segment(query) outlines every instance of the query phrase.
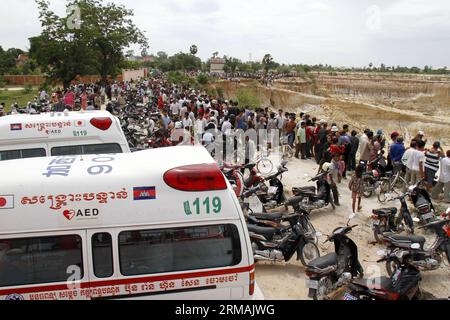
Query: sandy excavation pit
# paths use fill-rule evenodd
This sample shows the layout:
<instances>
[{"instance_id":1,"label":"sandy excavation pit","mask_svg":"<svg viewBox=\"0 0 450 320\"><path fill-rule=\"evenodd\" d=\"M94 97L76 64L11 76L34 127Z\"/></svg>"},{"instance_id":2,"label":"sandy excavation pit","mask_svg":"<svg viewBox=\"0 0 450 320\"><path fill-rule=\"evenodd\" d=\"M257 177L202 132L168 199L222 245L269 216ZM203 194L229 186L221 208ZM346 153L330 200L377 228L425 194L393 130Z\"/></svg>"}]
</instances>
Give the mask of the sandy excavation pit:
<instances>
[{"instance_id":1,"label":"sandy excavation pit","mask_svg":"<svg viewBox=\"0 0 450 320\"><path fill-rule=\"evenodd\" d=\"M443 146L450 147L450 77L440 76L419 76L375 75L353 74L330 76L326 74L317 74L314 83L309 79L288 78L277 80L270 88L258 84L254 81L242 80L240 84L223 81L214 84L213 86L222 88L226 98L235 100L237 91L242 88L246 88L259 97L263 105L292 112L309 112L313 115L340 124L348 123L352 127L362 130L367 127L375 130L380 128L389 133L399 129L408 141L420 130L424 131L429 141L440 140Z\"/></svg>"}]
</instances>

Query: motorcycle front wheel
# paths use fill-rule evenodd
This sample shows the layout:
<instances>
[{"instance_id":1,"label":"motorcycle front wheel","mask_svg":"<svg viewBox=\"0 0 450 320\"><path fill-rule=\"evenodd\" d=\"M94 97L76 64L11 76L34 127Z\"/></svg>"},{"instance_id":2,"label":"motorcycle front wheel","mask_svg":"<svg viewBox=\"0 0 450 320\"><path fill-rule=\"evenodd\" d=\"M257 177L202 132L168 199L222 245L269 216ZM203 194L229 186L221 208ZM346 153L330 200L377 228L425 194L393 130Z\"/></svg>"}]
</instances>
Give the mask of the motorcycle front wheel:
<instances>
[{"instance_id":1,"label":"motorcycle front wheel","mask_svg":"<svg viewBox=\"0 0 450 320\"><path fill-rule=\"evenodd\" d=\"M372 195L373 191L371 190L370 189L371 185L370 178L364 178L363 183L363 196L366 198L370 198Z\"/></svg>"},{"instance_id":2,"label":"motorcycle front wheel","mask_svg":"<svg viewBox=\"0 0 450 320\"><path fill-rule=\"evenodd\" d=\"M317 245L318 243L318 237L317 237L315 228L309 219L310 218L305 218L302 222L302 226L305 232L305 234L308 238L309 237L313 238L315 244Z\"/></svg>"},{"instance_id":3,"label":"motorcycle front wheel","mask_svg":"<svg viewBox=\"0 0 450 320\"><path fill-rule=\"evenodd\" d=\"M320 257L320 252L316 244L312 241L308 241L302 248L300 248L299 256L301 263L305 266L306 266L312 261Z\"/></svg>"},{"instance_id":4,"label":"motorcycle front wheel","mask_svg":"<svg viewBox=\"0 0 450 320\"><path fill-rule=\"evenodd\" d=\"M401 263L398 259L394 258L386 261L386 270L388 274L390 277L401 267Z\"/></svg>"},{"instance_id":5,"label":"motorcycle front wheel","mask_svg":"<svg viewBox=\"0 0 450 320\"><path fill-rule=\"evenodd\" d=\"M313 299L314 300L325 300L327 295L328 295L332 292L334 288L332 280L328 277L324 277L319 280L318 288L314 294Z\"/></svg>"},{"instance_id":6,"label":"motorcycle front wheel","mask_svg":"<svg viewBox=\"0 0 450 320\"><path fill-rule=\"evenodd\" d=\"M380 226L376 226L373 231L374 231L374 237L377 243L382 244L383 242L383 233L388 231L386 227L387 226L381 225Z\"/></svg>"},{"instance_id":7,"label":"motorcycle front wheel","mask_svg":"<svg viewBox=\"0 0 450 320\"><path fill-rule=\"evenodd\" d=\"M385 203L387 199L387 194L390 188L390 186L389 181L384 181L381 185L378 194L378 201L381 203Z\"/></svg>"}]
</instances>

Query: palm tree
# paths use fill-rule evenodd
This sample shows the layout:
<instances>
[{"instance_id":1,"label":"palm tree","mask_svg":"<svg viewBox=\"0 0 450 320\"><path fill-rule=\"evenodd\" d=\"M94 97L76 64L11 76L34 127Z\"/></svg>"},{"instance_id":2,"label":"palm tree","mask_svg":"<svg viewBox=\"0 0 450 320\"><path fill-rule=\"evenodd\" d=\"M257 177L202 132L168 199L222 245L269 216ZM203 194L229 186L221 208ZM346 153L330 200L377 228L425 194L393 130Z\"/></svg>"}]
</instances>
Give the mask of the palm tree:
<instances>
[{"instance_id":1,"label":"palm tree","mask_svg":"<svg viewBox=\"0 0 450 320\"><path fill-rule=\"evenodd\" d=\"M190 48L190 53L195 56L198 52L198 48L197 45L192 45Z\"/></svg>"}]
</instances>

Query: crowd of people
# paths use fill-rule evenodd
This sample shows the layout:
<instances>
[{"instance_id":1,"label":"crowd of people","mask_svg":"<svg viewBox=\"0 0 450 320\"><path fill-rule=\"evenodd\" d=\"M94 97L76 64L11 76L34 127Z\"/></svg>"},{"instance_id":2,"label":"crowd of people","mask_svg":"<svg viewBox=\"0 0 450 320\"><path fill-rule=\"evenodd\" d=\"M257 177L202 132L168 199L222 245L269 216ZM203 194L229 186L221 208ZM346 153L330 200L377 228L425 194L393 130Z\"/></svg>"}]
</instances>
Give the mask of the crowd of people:
<instances>
[{"instance_id":1,"label":"crowd of people","mask_svg":"<svg viewBox=\"0 0 450 320\"><path fill-rule=\"evenodd\" d=\"M421 131L406 145L404 139L399 132L394 132L387 138L381 129L374 131L367 129L362 132L352 129L346 124L340 126L336 123L317 118L305 113L296 114L262 107L253 111L235 101L209 96L205 93L191 88L187 85L170 83L161 73L151 78L137 81L115 82L106 85L96 84L86 84L74 85L64 90L56 90L49 95L43 89L38 96L39 101L50 100L49 111L80 110L90 110L99 109L106 104L106 109L115 115L120 110L138 105L146 107L147 113L160 113L159 124L152 123L152 130L157 127L166 132L176 129L182 129L193 138L191 143L201 143L206 146L211 145L217 135L229 135L235 128L244 132L251 130L269 132L269 147L279 145L274 142L274 138L284 141L295 150L295 158L304 161L310 159L319 165L319 171L326 167L329 171L328 178L332 189L335 204L339 206L339 193L337 185L347 178L349 173L353 173L349 184L354 200L353 207L355 211L355 201L359 199L358 209L361 209L362 173L370 169L370 164L382 151L386 156L388 165L394 172L403 171L408 184L412 185L425 178L428 190L436 200L443 191L445 202L450 203L450 150L445 153L439 142L435 142L427 147L428 142ZM246 162L250 162L261 146L252 144L248 138L245 147ZM437 183L434 177L440 171Z\"/></svg>"}]
</instances>

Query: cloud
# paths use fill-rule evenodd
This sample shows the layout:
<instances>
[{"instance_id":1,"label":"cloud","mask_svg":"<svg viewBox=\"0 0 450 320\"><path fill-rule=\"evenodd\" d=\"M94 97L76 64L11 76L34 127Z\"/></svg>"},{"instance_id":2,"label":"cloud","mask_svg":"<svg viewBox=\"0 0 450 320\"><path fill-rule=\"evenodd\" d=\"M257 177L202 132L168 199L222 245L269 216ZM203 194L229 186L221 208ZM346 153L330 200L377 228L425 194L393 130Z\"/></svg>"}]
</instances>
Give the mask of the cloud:
<instances>
[{"instance_id":1,"label":"cloud","mask_svg":"<svg viewBox=\"0 0 450 320\"><path fill-rule=\"evenodd\" d=\"M222 55L234 56L247 61L250 53L258 61L266 53L271 53L277 61L288 63L317 63L352 66L360 66L379 61L397 65L430 65L437 66L450 65L450 1L443 0L306 0L158 0L110 0L134 9L135 15L134 21L142 29L146 30L150 39L150 52L166 51L171 54L181 51L187 52L193 43L199 46L199 56L206 60L216 50ZM26 48L28 38L39 33L40 29L34 0L24 0L1 9L0 16L1 46ZM52 0L52 5L60 14L64 12L64 0Z\"/></svg>"}]
</instances>

